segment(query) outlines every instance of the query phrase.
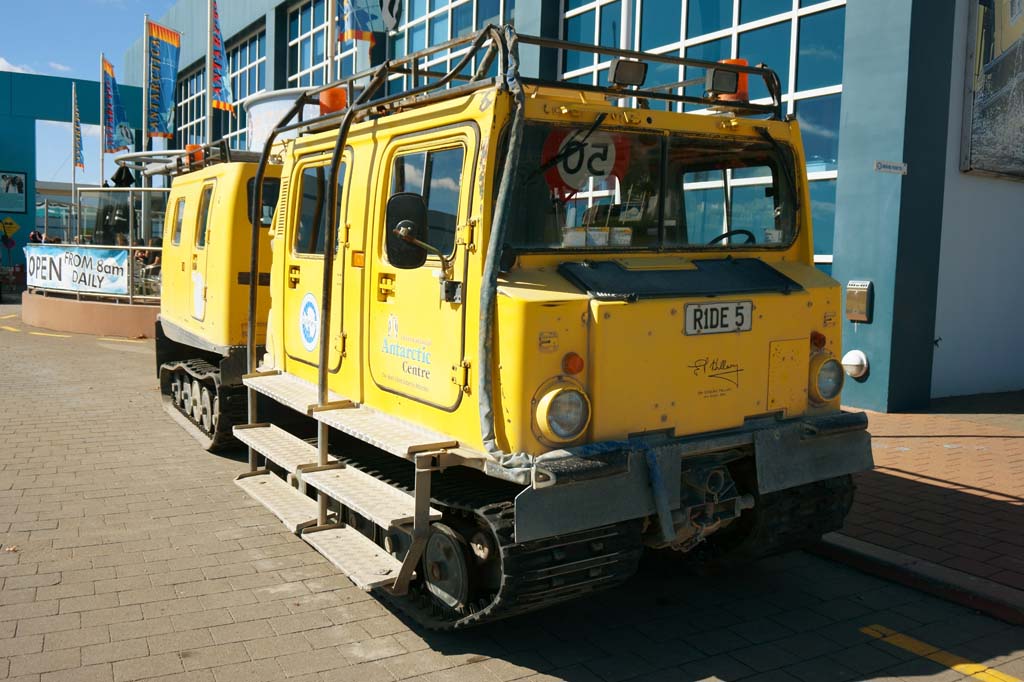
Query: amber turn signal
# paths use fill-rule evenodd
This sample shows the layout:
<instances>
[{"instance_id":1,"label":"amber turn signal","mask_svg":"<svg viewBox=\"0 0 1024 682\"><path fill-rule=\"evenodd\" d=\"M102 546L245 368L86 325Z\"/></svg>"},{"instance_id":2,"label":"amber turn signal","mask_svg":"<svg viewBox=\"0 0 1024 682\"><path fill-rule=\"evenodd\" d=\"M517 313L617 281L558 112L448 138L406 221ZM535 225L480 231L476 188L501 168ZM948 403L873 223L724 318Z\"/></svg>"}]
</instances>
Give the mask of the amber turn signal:
<instances>
[{"instance_id":1,"label":"amber turn signal","mask_svg":"<svg viewBox=\"0 0 1024 682\"><path fill-rule=\"evenodd\" d=\"M574 352L569 352L562 358L562 368L564 373L571 375L576 375L583 371L584 367L584 360L580 355Z\"/></svg>"}]
</instances>

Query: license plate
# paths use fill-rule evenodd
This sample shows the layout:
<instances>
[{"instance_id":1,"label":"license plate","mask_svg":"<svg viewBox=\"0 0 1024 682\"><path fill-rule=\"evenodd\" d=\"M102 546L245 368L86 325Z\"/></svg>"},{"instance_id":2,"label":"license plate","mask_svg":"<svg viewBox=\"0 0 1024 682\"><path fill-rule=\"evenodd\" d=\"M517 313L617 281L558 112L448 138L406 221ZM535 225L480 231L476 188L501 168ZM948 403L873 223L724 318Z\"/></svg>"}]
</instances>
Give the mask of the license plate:
<instances>
[{"instance_id":1,"label":"license plate","mask_svg":"<svg viewBox=\"0 0 1024 682\"><path fill-rule=\"evenodd\" d=\"M685 335L695 335L749 331L751 327L753 305L751 301L690 304L685 306Z\"/></svg>"}]
</instances>

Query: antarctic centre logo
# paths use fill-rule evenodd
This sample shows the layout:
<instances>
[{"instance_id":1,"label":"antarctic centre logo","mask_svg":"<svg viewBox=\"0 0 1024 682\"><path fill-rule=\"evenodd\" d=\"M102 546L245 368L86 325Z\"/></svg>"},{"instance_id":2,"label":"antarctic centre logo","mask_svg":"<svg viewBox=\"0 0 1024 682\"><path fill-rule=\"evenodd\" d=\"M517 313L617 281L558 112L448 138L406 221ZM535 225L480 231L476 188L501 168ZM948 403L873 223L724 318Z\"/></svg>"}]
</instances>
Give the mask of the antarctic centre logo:
<instances>
[{"instance_id":1,"label":"antarctic centre logo","mask_svg":"<svg viewBox=\"0 0 1024 682\"><path fill-rule=\"evenodd\" d=\"M387 318L387 334L382 342L381 353L402 359L401 368L403 373L427 380L430 378L431 353L429 349L431 342L401 336L399 332L399 323L397 315L391 313Z\"/></svg>"}]
</instances>

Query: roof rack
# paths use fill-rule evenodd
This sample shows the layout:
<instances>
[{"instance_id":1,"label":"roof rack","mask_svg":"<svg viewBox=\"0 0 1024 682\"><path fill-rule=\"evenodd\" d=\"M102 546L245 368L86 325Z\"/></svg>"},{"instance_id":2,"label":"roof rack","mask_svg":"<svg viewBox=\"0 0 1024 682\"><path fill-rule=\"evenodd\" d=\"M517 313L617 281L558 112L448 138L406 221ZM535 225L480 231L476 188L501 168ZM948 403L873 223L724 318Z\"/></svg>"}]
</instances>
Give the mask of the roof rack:
<instances>
[{"instance_id":1,"label":"roof rack","mask_svg":"<svg viewBox=\"0 0 1024 682\"><path fill-rule=\"evenodd\" d=\"M192 172L213 164L236 162L258 162L261 155L257 152L231 149L227 139L222 139L210 144L190 145L185 149L143 151L123 154L115 158L115 163L134 171L138 171L147 176L163 175L168 176L175 176Z\"/></svg>"}]
</instances>

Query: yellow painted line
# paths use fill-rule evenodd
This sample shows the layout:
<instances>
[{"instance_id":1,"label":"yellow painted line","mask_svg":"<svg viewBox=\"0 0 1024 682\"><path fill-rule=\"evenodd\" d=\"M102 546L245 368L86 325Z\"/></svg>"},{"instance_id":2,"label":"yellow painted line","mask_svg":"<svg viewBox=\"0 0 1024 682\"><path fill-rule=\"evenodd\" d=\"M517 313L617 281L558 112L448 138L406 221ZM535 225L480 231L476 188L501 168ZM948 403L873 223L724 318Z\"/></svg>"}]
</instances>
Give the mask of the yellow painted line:
<instances>
[{"instance_id":1,"label":"yellow painted line","mask_svg":"<svg viewBox=\"0 0 1024 682\"><path fill-rule=\"evenodd\" d=\"M881 625L872 625L860 628L861 632L887 643L937 663L964 675L972 677L983 682L1023 682L1018 679L991 668L984 664L974 663L952 653L945 651L926 643L893 630Z\"/></svg>"},{"instance_id":2,"label":"yellow painted line","mask_svg":"<svg viewBox=\"0 0 1024 682\"><path fill-rule=\"evenodd\" d=\"M98 340L103 341L111 341L125 343L143 343L143 340L126 339L122 338L106 337L98 337Z\"/></svg>"},{"instance_id":3,"label":"yellow painted line","mask_svg":"<svg viewBox=\"0 0 1024 682\"><path fill-rule=\"evenodd\" d=\"M2 329L9 332L20 332L20 330L16 328L10 326L4 325L0 325L0 329Z\"/></svg>"},{"instance_id":4,"label":"yellow painted line","mask_svg":"<svg viewBox=\"0 0 1024 682\"><path fill-rule=\"evenodd\" d=\"M32 335L48 337L61 338L70 338L70 335L49 333L42 332L38 332L32 331L34 332L28 332Z\"/></svg>"},{"instance_id":5,"label":"yellow painted line","mask_svg":"<svg viewBox=\"0 0 1024 682\"><path fill-rule=\"evenodd\" d=\"M10 314L6 315L0 316L0 320L12 319L13 318L17 317L17 314Z\"/></svg>"}]
</instances>

